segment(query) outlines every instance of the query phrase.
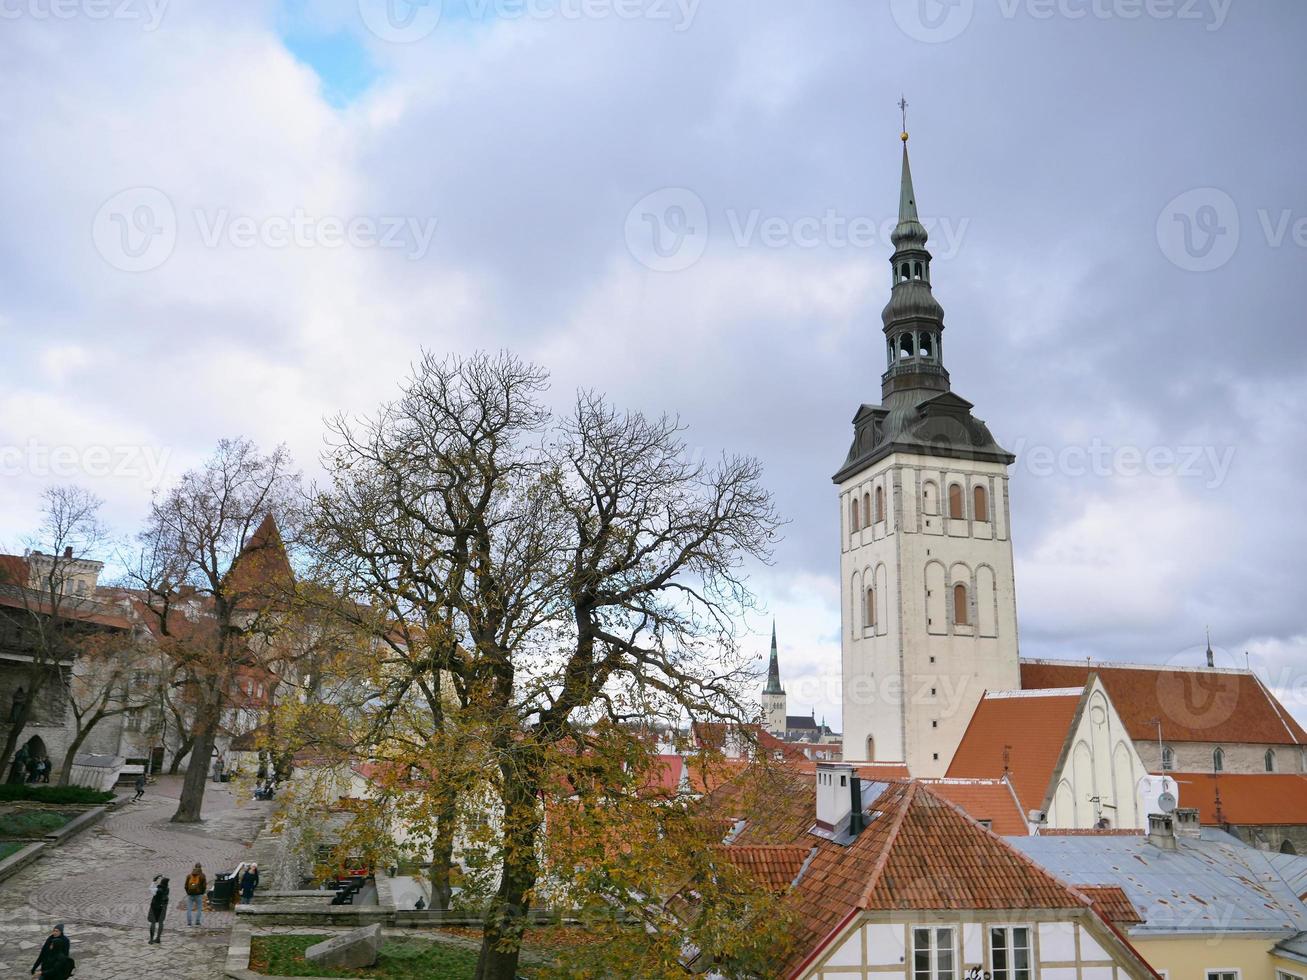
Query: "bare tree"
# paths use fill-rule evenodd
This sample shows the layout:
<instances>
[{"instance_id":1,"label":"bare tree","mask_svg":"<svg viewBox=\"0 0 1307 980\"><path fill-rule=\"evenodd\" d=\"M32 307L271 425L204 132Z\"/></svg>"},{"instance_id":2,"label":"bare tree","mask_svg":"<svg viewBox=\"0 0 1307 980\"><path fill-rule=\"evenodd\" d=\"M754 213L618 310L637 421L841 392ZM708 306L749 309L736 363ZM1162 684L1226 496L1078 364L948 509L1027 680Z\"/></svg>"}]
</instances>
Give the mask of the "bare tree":
<instances>
[{"instance_id":1,"label":"bare tree","mask_svg":"<svg viewBox=\"0 0 1307 980\"><path fill-rule=\"evenodd\" d=\"M588 766L587 758L620 758L610 747L632 737L619 723L655 713L740 720L746 715L738 696L744 665L733 644L738 617L751 605L743 559L767 560L778 522L755 460L730 457L708 467L687 451L676 422L616 412L597 396L581 395L572 416L548 438L548 418L539 401L545 374L506 355L477 355L464 361L424 358L398 401L360 425L337 422L338 448L328 460L334 487L320 499L318 519L338 563L366 580L370 598L422 631L421 657L396 657L390 701L397 706L420 681L432 685L432 725L448 722L448 704L457 704L459 726L477 733L477 745L490 753L500 814L498 887L487 912L477 978L514 977L523 932L538 881L544 795L563 777L598 793L628 791L629 773L621 766ZM451 700L439 695L445 677L458 696Z\"/></svg>"},{"instance_id":2,"label":"bare tree","mask_svg":"<svg viewBox=\"0 0 1307 980\"><path fill-rule=\"evenodd\" d=\"M101 500L83 488L60 485L44 491L41 526L29 543L27 556L14 567L0 571L0 620L5 621L27 666L23 673L23 697L7 707L7 731L0 755L0 772L6 771L21 736L33 716L35 706L52 682L59 686L86 639L108 630L126 628L126 623L94 599L90 583L94 576L87 564L105 546L107 535L99 516Z\"/></svg>"},{"instance_id":3,"label":"bare tree","mask_svg":"<svg viewBox=\"0 0 1307 980\"><path fill-rule=\"evenodd\" d=\"M67 677L67 696L74 722L74 735L65 752L58 778L59 785L68 785L77 753L94 729L104 720L148 707L157 702L157 690L145 678L152 676L156 653L128 631L95 637L84 643Z\"/></svg>"},{"instance_id":4,"label":"bare tree","mask_svg":"<svg viewBox=\"0 0 1307 980\"><path fill-rule=\"evenodd\" d=\"M184 694L193 707L193 742L175 822L199 822L209 765L225 714L232 707L237 676L256 659L280 624L279 606L289 573L281 540L264 540L297 525L298 479L284 446L264 455L249 440L223 440L211 460L184 475L175 487L153 502L132 574L157 625L160 643L178 669Z\"/></svg>"}]
</instances>

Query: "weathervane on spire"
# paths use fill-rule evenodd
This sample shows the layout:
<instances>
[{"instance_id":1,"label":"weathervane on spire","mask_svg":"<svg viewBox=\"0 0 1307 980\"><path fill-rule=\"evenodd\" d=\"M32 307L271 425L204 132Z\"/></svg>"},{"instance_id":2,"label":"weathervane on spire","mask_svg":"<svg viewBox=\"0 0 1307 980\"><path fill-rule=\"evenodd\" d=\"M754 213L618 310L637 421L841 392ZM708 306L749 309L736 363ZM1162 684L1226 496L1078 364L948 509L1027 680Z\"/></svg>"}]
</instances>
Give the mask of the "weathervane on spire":
<instances>
[{"instance_id":1,"label":"weathervane on spire","mask_svg":"<svg viewBox=\"0 0 1307 980\"><path fill-rule=\"evenodd\" d=\"M905 144L908 140L908 134L906 122L906 111L909 104L902 93L898 105L901 111L902 121L901 139Z\"/></svg>"}]
</instances>

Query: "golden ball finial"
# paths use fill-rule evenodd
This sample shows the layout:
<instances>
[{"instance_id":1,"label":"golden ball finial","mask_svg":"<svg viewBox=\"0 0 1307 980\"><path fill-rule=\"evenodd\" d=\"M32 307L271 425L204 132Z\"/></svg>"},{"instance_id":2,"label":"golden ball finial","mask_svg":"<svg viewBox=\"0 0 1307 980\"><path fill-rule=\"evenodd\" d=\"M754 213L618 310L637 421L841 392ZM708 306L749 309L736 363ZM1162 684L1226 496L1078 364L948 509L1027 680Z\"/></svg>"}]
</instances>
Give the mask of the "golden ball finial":
<instances>
[{"instance_id":1,"label":"golden ball finial","mask_svg":"<svg viewBox=\"0 0 1307 980\"><path fill-rule=\"evenodd\" d=\"M908 142L909 138L909 132L903 131L900 138L904 143Z\"/></svg>"}]
</instances>

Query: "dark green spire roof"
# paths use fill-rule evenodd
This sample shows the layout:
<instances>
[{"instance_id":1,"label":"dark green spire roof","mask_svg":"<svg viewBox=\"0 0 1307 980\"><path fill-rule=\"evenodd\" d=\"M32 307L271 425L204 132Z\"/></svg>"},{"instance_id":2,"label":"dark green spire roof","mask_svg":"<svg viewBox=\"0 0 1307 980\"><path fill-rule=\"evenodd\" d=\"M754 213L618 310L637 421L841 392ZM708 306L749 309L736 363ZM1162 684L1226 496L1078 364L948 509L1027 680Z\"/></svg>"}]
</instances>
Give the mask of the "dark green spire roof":
<instances>
[{"instance_id":1,"label":"dark green spire roof","mask_svg":"<svg viewBox=\"0 0 1307 980\"><path fill-rule=\"evenodd\" d=\"M767 684L764 690L764 694L785 694L780 683L775 621L773 621L770 658Z\"/></svg>"},{"instance_id":2,"label":"dark green spire roof","mask_svg":"<svg viewBox=\"0 0 1307 980\"><path fill-rule=\"evenodd\" d=\"M907 139L903 140L901 186L898 223L890 238L896 249L923 248L929 238L926 230L919 220L910 167L907 143Z\"/></svg>"}]
</instances>

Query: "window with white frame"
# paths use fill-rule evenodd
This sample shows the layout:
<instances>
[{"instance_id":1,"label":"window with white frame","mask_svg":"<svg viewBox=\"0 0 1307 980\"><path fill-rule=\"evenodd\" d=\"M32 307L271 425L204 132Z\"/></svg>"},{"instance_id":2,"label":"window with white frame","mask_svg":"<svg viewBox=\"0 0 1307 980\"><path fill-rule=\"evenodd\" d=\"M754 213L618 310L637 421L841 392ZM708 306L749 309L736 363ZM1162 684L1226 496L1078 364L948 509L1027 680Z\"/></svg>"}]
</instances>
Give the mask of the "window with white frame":
<instances>
[{"instance_id":1,"label":"window with white frame","mask_svg":"<svg viewBox=\"0 0 1307 980\"><path fill-rule=\"evenodd\" d=\"M920 927L913 929L913 980L956 980L955 934L952 927Z\"/></svg>"},{"instance_id":2,"label":"window with white frame","mask_svg":"<svg viewBox=\"0 0 1307 980\"><path fill-rule=\"evenodd\" d=\"M1206 973L1207 980L1240 980L1240 972L1236 969L1230 970L1208 970Z\"/></svg>"},{"instance_id":3,"label":"window with white frame","mask_svg":"<svg viewBox=\"0 0 1307 980\"><path fill-rule=\"evenodd\" d=\"M990 941L991 971L993 980L1032 980L1036 976L1033 965L1033 954L1031 944L1031 930L1027 927L990 927Z\"/></svg>"},{"instance_id":4,"label":"window with white frame","mask_svg":"<svg viewBox=\"0 0 1307 980\"><path fill-rule=\"evenodd\" d=\"M1304 980L1303 975L1291 973L1282 970L1278 970L1276 976L1276 980Z\"/></svg>"}]
</instances>

